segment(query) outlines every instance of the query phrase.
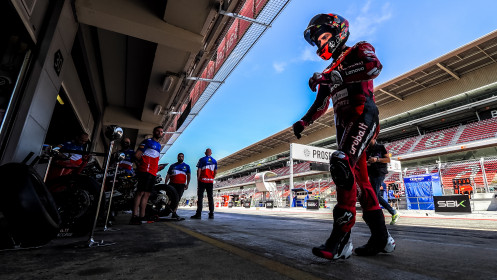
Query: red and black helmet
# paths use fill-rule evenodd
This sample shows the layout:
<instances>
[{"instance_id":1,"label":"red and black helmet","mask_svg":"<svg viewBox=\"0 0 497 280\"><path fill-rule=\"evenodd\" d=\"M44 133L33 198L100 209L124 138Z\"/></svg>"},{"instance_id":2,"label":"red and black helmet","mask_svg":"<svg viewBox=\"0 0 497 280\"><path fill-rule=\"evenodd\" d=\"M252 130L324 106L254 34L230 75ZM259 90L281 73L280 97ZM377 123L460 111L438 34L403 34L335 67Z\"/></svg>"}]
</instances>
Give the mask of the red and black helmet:
<instances>
[{"instance_id":1,"label":"red and black helmet","mask_svg":"<svg viewBox=\"0 0 497 280\"><path fill-rule=\"evenodd\" d=\"M311 19L306 30L304 32L304 37L311 46L318 46L317 54L324 60L329 60L335 51L343 46L347 40L349 35L349 24L347 20L340 16L335 14L318 14ZM317 40L321 34L326 32L330 32L332 35L328 41L320 47Z\"/></svg>"}]
</instances>

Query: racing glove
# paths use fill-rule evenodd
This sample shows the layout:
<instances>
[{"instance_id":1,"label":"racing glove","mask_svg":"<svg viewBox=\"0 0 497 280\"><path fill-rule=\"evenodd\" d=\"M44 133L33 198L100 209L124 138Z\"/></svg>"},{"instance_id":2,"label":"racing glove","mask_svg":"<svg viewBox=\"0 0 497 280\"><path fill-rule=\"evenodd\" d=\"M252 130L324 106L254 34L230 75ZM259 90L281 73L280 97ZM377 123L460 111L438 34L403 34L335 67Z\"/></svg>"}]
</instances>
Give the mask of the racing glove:
<instances>
[{"instance_id":1,"label":"racing glove","mask_svg":"<svg viewBox=\"0 0 497 280\"><path fill-rule=\"evenodd\" d=\"M294 134L297 138L298 139L302 138L301 137L301 134L303 131L305 127L304 125L304 121L303 120L299 120L293 124L293 128Z\"/></svg>"},{"instance_id":2,"label":"racing glove","mask_svg":"<svg viewBox=\"0 0 497 280\"><path fill-rule=\"evenodd\" d=\"M309 86L312 91L315 92L318 84L330 85L334 84L335 85L341 85L343 82L341 75L338 71L334 70L328 73L321 73L317 72L313 74L313 75L309 80Z\"/></svg>"}]
</instances>

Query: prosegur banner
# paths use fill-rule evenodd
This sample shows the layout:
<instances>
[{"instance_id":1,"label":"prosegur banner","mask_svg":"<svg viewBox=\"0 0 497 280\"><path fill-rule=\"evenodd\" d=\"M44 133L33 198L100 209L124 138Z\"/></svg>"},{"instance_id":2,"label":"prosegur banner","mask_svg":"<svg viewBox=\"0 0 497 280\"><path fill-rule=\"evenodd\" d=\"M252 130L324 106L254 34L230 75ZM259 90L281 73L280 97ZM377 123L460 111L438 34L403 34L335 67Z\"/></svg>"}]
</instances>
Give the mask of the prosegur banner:
<instances>
[{"instance_id":1,"label":"prosegur banner","mask_svg":"<svg viewBox=\"0 0 497 280\"><path fill-rule=\"evenodd\" d=\"M329 163L332 153L336 150L322 148L311 146L304 145L292 143L290 145L291 154L293 159L318 162Z\"/></svg>"}]
</instances>

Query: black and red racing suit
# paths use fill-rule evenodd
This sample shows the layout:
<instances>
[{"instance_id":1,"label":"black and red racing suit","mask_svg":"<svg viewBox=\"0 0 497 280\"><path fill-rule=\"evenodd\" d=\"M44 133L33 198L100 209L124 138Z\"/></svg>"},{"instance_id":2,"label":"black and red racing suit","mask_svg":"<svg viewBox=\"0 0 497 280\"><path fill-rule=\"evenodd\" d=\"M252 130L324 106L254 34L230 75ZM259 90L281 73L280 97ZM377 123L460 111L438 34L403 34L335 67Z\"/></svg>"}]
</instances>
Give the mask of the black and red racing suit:
<instances>
[{"instance_id":1,"label":"black and red racing suit","mask_svg":"<svg viewBox=\"0 0 497 280\"><path fill-rule=\"evenodd\" d=\"M376 136L379 131L379 123L378 110L375 104L375 98L373 92L373 79L377 77L382 69L382 65L376 56L374 47L366 42L360 42L352 47L345 48L342 53L323 73L338 70L344 82L340 85L320 85L316 99L308 111L302 119L304 126L308 126L326 112L331 98L334 112L338 150L346 154L356 182L361 191L359 200L364 211L371 211L380 209L375 193L369 181L367 171L366 149L371 139ZM357 193L357 188L353 186L347 189L337 188L337 207L353 213L353 217L343 230L348 232L355 222L355 208Z\"/></svg>"}]
</instances>

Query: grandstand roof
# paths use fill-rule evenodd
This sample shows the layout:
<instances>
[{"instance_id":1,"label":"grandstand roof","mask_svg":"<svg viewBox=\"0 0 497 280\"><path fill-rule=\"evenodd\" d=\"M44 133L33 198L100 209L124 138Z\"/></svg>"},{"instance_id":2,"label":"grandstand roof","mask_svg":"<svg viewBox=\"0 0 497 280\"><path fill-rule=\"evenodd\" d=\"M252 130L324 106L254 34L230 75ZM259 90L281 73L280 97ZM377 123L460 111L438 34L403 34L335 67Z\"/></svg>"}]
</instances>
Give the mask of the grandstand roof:
<instances>
[{"instance_id":1,"label":"grandstand roof","mask_svg":"<svg viewBox=\"0 0 497 280\"><path fill-rule=\"evenodd\" d=\"M408 96L438 85L451 81L458 80L465 74L489 65L495 63L497 59L497 30L496 30L461 47L393 79L375 87L376 104L380 107L392 102L400 102ZM221 169L251 157L287 143L295 142L295 137L292 128L290 127L217 161ZM310 135L314 133L331 127L333 123L333 110L330 108L326 113L311 126L306 129L303 135Z\"/></svg>"},{"instance_id":2,"label":"grandstand roof","mask_svg":"<svg viewBox=\"0 0 497 280\"><path fill-rule=\"evenodd\" d=\"M407 96L415 93L419 91L454 79L459 80L462 75L496 62L497 58L497 30L496 30L457 49L410 71L400 76L380 85L375 88L376 104L381 106L393 101L402 100Z\"/></svg>"},{"instance_id":3,"label":"grandstand roof","mask_svg":"<svg viewBox=\"0 0 497 280\"><path fill-rule=\"evenodd\" d=\"M245 159L255 154L259 154L263 151L272 149L284 143L289 143L296 139L295 138L292 128L292 126L273 135L247 147L228 156L219 160L218 165L222 166L226 166L236 162L240 160ZM305 136L314 133L323 129L332 127L333 121L333 110L331 107L323 116L313 123L313 125L307 128L302 135Z\"/></svg>"}]
</instances>

